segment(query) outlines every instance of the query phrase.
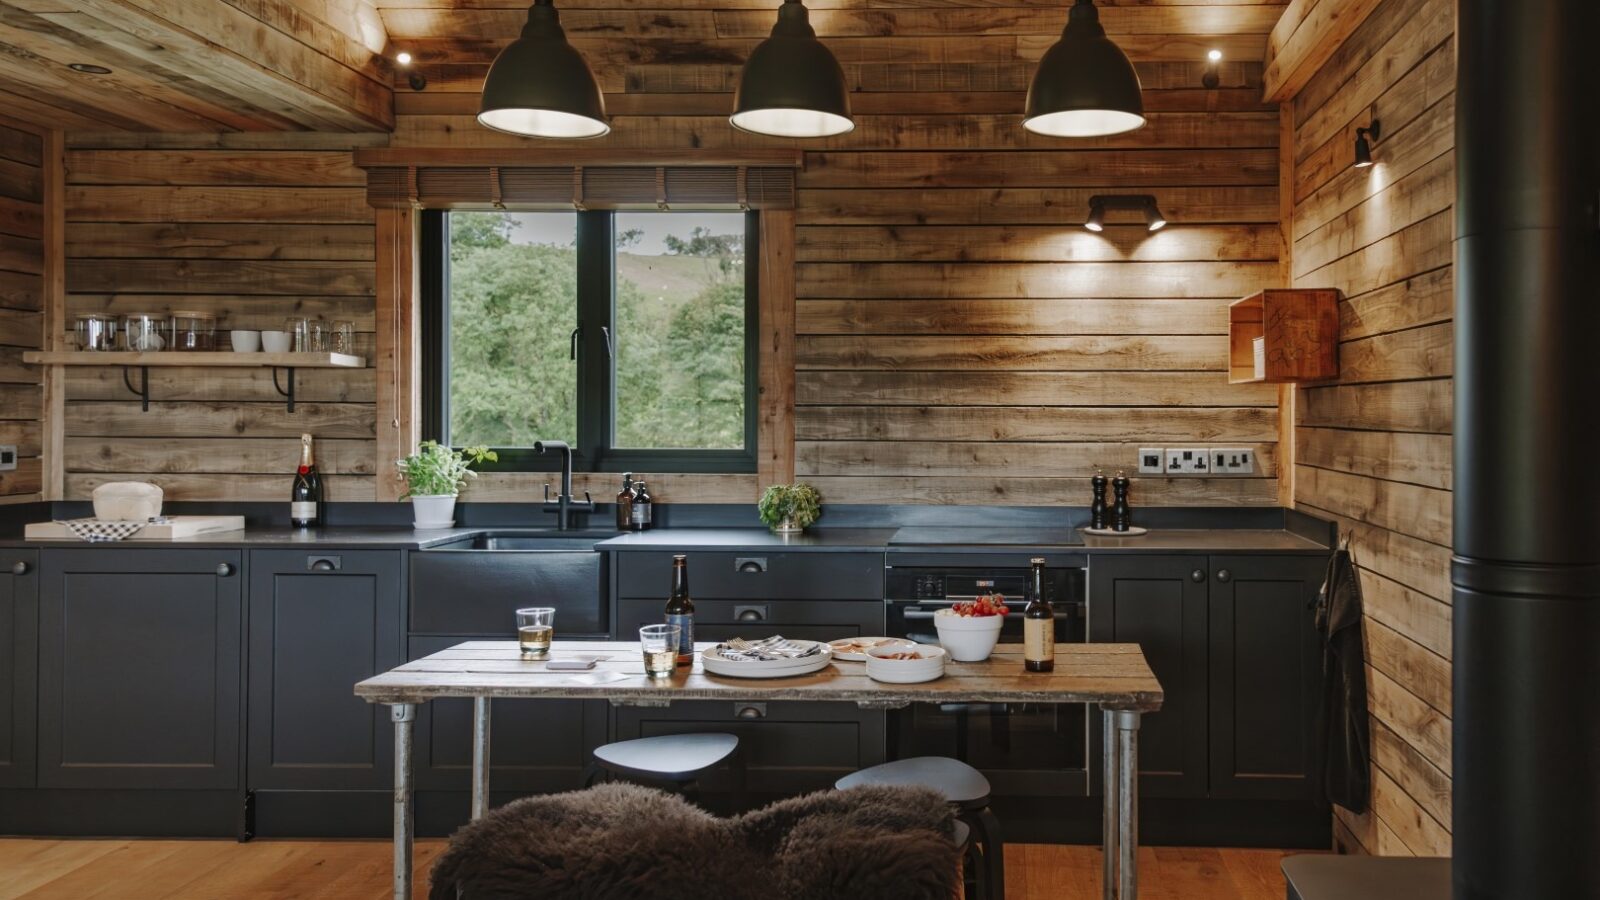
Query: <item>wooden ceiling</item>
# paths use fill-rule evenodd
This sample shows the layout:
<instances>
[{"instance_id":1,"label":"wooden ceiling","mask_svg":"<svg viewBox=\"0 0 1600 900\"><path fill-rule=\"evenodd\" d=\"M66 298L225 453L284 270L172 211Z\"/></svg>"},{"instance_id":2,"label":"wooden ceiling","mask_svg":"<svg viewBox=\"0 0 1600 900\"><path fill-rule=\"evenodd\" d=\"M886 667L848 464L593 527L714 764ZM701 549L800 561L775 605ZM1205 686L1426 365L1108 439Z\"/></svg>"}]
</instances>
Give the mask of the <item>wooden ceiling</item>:
<instances>
[{"instance_id":1,"label":"wooden ceiling","mask_svg":"<svg viewBox=\"0 0 1600 900\"><path fill-rule=\"evenodd\" d=\"M0 102L13 117L75 131L213 132L267 130L386 131L394 127L394 94L415 95L385 57L404 49L414 54L433 91L462 94L475 90L493 56L517 35L525 19L528 0L0 0ZM894 70L901 78L916 78L920 66L957 89L1015 90L1062 29L1071 0L809 0L813 23L857 83ZM748 52L770 31L779 0L557 0L567 32L611 93L648 80L684 93L726 92ZM1211 49L1220 49L1228 60L1259 63L1287 0L1099 0L1102 23L1139 64L1196 63ZM82 74L66 67L77 61L106 66L111 75Z\"/></svg>"}]
</instances>

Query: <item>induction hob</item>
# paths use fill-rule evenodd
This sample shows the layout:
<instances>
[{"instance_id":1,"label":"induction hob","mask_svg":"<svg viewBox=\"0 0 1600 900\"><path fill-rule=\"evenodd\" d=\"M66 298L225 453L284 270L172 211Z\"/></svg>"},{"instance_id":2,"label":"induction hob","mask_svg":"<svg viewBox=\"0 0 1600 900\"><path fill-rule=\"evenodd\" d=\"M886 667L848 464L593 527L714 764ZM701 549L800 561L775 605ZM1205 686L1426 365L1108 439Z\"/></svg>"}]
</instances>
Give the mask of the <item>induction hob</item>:
<instances>
[{"instance_id":1,"label":"induction hob","mask_svg":"<svg viewBox=\"0 0 1600 900\"><path fill-rule=\"evenodd\" d=\"M1027 547L1031 548L1083 546L1084 541L1076 528L961 527L909 526L900 528L888 541L889 547L948 547L959 546L982 547Z\"/></svg>"}]
</instances>

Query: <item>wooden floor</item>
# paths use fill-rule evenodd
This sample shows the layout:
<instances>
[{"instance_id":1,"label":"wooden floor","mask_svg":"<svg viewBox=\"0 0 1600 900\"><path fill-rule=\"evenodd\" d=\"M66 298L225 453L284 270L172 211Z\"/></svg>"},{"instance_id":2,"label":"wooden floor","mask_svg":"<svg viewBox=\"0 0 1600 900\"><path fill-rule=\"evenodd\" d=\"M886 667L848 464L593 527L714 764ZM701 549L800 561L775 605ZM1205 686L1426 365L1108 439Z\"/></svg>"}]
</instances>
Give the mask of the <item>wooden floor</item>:
<instances>
[{"instance_id":1,"label":"wooden floor","mask_svg":"<svg viewBox=\"0 0 1600 900\"><path fill-rule=\"evenodd\" d=\"M389 896L390 845L374 841L300 841L260 840L243 845L229 841L73 840L0 839L0 899L59 900L232 900L236 898L378 900ZM1282 900L1285 888L1277 866L1285 852L1269 850L1142 848L1140 900ZM1100 867L1098 849L1074 846L1007 845L1007 896L1013 900L1098 900ZM428 867L444 846L442 841L432 840L416 844L416 870L419 887L424 884Z\"/></svg>"}]
</instances>

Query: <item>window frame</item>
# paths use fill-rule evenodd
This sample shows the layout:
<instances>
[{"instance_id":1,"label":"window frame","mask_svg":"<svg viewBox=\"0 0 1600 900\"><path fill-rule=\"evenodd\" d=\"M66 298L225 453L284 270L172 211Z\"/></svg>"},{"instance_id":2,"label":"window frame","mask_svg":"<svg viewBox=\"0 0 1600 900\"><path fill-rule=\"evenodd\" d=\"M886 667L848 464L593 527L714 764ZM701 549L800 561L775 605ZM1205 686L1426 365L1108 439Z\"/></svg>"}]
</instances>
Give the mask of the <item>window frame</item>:
<instances>
[{"instance_id":1,"label":"window frame","mask_svg":"<svg viewBox=\"0 0 1600 900\"><path fill-rule=\"evenodd\" d=\"M736 450L619 448L612 445L617 413L615 362L608 343L621 337L616 330L615 210L578 210L575 239L577 252L577 304L578 356L576 367L576 443L572 450L574 471L708 474L717 473L740 474L757 472L759 419L761 230L758 211L744 210L745 244L744 447ZM449 300L450 256L449 209L425 209L420 212L420 293L422 438L444 442L449 423L450 331ZM536 453L531 447L494 447L501 459L476 465L478 471L547 472L560 468L557 455ZM664 212L727 211L673 208ZM508 208L506 212L538 212L543 210Z\"/></svg>"}]
</instances>

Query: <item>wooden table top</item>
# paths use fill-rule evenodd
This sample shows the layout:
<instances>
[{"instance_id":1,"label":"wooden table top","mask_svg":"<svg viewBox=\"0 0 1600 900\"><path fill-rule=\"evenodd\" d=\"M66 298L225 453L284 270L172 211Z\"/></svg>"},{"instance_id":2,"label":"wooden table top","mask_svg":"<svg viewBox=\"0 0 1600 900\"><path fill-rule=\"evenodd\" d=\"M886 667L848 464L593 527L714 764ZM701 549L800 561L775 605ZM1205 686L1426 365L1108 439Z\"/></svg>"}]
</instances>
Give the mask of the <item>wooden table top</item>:
<instances>
[{"instance_id":1,"label":"wooden table top","mask_svg":"<svg viewBox=\"0 0 1600 900\"><path fill-rule=\"evenodd\" d=\"M410 703L453 697L605 699L619 705L662 706L678 700L777 701L838 701L891 709L918 702L1089 703L1107 708L1146 711L1160 709L1164 694L1137 644L1057 644L1054 672L1025 673L1019 644L1001 644L987 661L973 663L947 662L943 678L919 684L886 684L868 678L864 663L835 660L819 673L779 679L730 678L705 673L698 656L692 669L681 669L670 679L653 680L645 676L638 642L555 641L549 660L596 654L610 655L590 672L549 671L545 660L523 659L515 641L468 641L357 683L354 693L371 703ZM614 671L624 678L586 685L580 676ZM715 643L700 643L696 649L710 649Z\"/></svg>"}]
</instances>

